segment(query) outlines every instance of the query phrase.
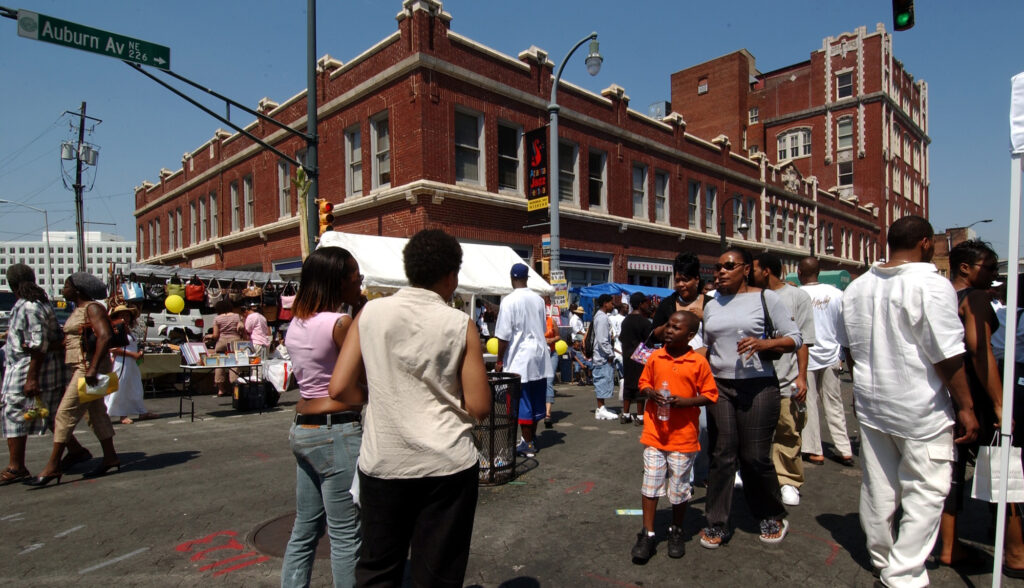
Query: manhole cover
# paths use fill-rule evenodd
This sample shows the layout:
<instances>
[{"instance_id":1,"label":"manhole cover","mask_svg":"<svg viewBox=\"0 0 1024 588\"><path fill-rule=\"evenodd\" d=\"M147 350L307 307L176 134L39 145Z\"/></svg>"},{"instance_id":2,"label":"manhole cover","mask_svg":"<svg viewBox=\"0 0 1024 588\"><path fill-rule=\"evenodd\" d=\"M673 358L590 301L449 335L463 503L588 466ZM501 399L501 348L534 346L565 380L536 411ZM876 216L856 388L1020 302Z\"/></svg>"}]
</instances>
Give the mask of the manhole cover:
<instances>
[{"instance_id":1,"label":"manhole cover","mask_svg":"<svg viewBox=\"0 0 1024 588\"><path fill-rule=\"evenodd\" d=\"M260 524L249 534L248 542L263 554L278 557L283 557L288 542L290 537L296 513L292 512ZM315 557L319 559L330 559L330 543L329 538L322 534L318 542Z\"/></svg>"}]
</instances>

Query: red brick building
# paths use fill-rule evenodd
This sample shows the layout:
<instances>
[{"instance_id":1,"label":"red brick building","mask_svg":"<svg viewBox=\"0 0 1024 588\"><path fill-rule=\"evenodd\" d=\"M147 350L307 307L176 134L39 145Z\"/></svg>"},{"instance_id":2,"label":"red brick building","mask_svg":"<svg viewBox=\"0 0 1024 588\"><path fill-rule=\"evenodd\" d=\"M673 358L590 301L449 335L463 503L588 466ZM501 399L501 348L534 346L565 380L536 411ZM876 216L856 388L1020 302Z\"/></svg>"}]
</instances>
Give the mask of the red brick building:
<instances>
[{"instance_id":1,"label":"red brick building","mask_svg":"<svg viewBox=\"0 0 1024 588\"><path fill-rule=\"evenodd\" d=\"M544 51L534 46L512 58L451 30L451 17L437 0L404 0L395 32L345 64L325 55L318 74L320 194L335 204L336 230L374 235L409 236L423 228L442 228L465 241L510 245L531 262L539 262L541 231L526 230L524 133L545 125L554 66ZM624 89L613 84L597 95L562 80L559 91L560 126L562 266L573 285L610 281L670 285L671 261L680 250L692 250L710 265L719 252L719 216L724 212L728 240L779 252L790 266L810 251L810 228L827 224L856 242L879 242L879 211L824 189L798 165L777 166L763 153L748 155L739 141L693 130L699 116L674 113L658 120L631 109ZM208 268L296 271L299 260L299 227L292 167L244 136L218 130L209 140L183 157L181 170L161 170L159 184L145 183L135 191L139 260ZM279 104L263 99L261 111L300 130L305 125L305 91ZM839 248L833 253L817 248L826 266L855 270L875 258L873 249ZM246 129L288 154L302 151L302 140L256 121ZM773 233L764 227L769 210L784 211L788 220ZM752 227L746 235L737 230L739 219Z\"/></svg>"},{"instance_id":2,"label":"red brick building","mask_svg":"<svg viewBox=\"0 0 1024 588\"><path fill-rule=\"evenodd\" d=\"M743 154L765 153L785 169L792 167L799 177L813 180L817 187L877 212L878 238L825 222L817 235L819 249L830 237L840 257L884 257L885 227L906 214L928 215L928 130L927 84L909 74L892 53L892 37L880 23L870 35L865 28L823 39L821 48L812 52L809 60L766 73L757 72L754 57L744 49L671 75L672 107L689 121L689 131L702 136L726 135ZM773 241L771 226L793 222L785 211L769 203L764 212L761 239Z\"/></svg>"}]
</instances>

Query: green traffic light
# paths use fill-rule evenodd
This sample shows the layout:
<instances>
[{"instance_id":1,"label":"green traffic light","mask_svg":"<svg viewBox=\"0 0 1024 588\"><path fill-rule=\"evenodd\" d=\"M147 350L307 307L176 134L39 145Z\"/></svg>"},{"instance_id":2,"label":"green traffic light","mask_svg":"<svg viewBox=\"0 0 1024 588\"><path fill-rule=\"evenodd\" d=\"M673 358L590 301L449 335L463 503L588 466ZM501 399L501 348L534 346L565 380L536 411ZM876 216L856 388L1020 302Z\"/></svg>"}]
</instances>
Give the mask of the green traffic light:
<instances>
[{"instance_id":1,"label":"green traffic light","mask_svg":"<svg viewBox=\"0 0 1024 588\"><path fill-rule=\"evenodd\" d=\"M906 12L897 14L895 19L896 25L901 27L907 25L910 20L910 14Z\"/></svg>"}]
</instances>

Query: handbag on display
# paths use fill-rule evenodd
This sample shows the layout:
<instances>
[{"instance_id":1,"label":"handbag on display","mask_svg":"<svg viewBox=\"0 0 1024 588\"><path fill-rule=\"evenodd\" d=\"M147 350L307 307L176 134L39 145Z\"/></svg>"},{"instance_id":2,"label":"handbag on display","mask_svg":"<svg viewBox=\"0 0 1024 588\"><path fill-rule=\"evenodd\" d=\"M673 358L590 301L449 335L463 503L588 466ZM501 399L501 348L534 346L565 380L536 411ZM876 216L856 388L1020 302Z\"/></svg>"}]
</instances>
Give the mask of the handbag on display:
<instances>
[{"instance_id":1,"label":"handbag on display","mask_svg":"<svg viewBox=\"0 0 1024 588\"><path fill-rule=\"evenodd\" d=\"M206 302L208 306L213 307L226 297L218 279L214 278L206 289L205 294Z\"/></svg>"},{"instance_id":2,"label":"handbag on display","mask_svg":"<svg viewBox=\"0 0 1024 588\"><path fill-rule=\"evenodd\" d=\"M185 286L176 274L167 282L165 290L168 297L175 295L185 298Z\"/></svg>"},{"instance_id":3,"label":"handbag on display","mask_svg":"<svg viewBox=\"0 0 1024 588\"><path fill-rule=\"evenodd\" d=\"M164 300L166 293L165 285L161 283L151 283L145 287L146 299L151 301L160 302Z\"/></svg>"},{"instance_id":4,"label":"handbag on display","mask_svg":"<svg viewBox=\"0 0 1024 588\"><path fill-rule=\"evenodd\" d=\"M293 316L292 308L296 297L296 294L293 282L289 281L282 290L280 296L280 310L278 316L278 320L291 320Z\"/></svg>"},{"instance_id":5,"label":"handbag on display","mask_svg":"<svg viewBox=\"0 0 1024 588\"><path fill-rule=\"evenodd\" d=\"M275 287L271 283L269 279L263 286L262 299L262 306L266 307L279 307L279 296Z\"/></svg>"},{"instance_id":6,"label":"handbag on display","mask_svg":"<svg viewBox=\"0 0 1024 588\"><path fill-rule=\"evenodd\" d=\"M1001 461L1005 447L997 445L982 445L978 449L971 496L976 499L994 503L1000 500ZM1008 447L1010 453L1007 477L1007 489L1006 502L1015 504L1024 502L1024 469L1021 462L1021 447ZM991 442L998 443L999 437L998 431Z\"/></svg>"},{"instance_id":7,"label":"handbag on display","mask_svg":"<svg viewBox=\"0 0 1024 588\"><path fill-rule=\"evenodd\" d=\"M263 289L255 284L254 280L249 280L246 286L242 291L244 298L260 298L262 295Z\"/></svg>"},{"instance_id":8,"label":"handbag on display","mask_svg":"<svg viewBox=\"0 0 1024 588\"><path fill-rule=\"evenodd\" d=\"M120 286L120 291L124 300L130 302L143 300L145 297L145 291L141 283L138 282L135 274L130 274L128 281L122 282Z\"/></svg>"},{"instance_id":9,"label":"handbag on display","mask_svg":"<svg viewBox=\"0 0 1024 588\"><path fill-rule=\"evenodd\" d=\"M206 287L196 274L195 274L186 286L185 284L185 300L191 302L203 302L205 298L205 293Z\"/></svg>"},{"instance_id":10,"label":"handbag on display","mask_svg":"<svg viewBox=\"0 0 1024 588\"><path fill-rule=\"evenodd\" d=\"M232 303L236 304L240 303L244 300L244 296L242 286L233 279L228 288L228 296Z\"/></svg>"}]
</instances>

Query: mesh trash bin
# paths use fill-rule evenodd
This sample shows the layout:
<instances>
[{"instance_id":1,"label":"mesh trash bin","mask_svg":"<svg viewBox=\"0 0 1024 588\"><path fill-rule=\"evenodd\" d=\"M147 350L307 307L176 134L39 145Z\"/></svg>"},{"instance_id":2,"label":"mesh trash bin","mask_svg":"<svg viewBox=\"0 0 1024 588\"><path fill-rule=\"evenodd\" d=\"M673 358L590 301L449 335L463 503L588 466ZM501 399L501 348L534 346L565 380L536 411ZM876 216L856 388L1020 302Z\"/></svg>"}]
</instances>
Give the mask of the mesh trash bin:
<instances>
[{"instance_id":1,"label":"mesh trash bin","mask_svg":"<svg viewBox=\"0 0 1024 588\"><path fill-rule=\"evenodd\" d=\"M488 381L492 397L492 409L488 418L473 428L479 451L479 484L484 485L494 485L503 484L511 480L515 474L519 399L521 386L519 374L493 372L488 374Z\"/></svg>"}]
</instances>

